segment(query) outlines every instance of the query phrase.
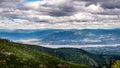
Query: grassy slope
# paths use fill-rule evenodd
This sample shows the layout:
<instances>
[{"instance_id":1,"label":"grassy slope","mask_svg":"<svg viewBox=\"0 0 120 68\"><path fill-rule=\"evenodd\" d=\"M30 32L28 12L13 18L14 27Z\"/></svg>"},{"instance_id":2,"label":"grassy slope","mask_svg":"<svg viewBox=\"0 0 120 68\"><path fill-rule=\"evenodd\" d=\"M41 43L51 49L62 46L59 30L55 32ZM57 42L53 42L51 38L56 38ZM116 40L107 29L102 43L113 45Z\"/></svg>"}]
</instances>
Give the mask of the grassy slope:
<instances>
[{"instance_id":1,"label":"grassy slope","mask_svg":"<svg viewBox=\"0 0 120 68\"><path fill-rule=\"evenodd\" d=\"M51 55L55 56L64 60L75 63L80 63L85 64L92 67L97 67L102 66L106 64L107 58L106 60L103 56L99 55L92 54L80 49L70 48L59 48L57 49L47 48L39 46L29 45L25 45L31 48L42 52L47 53Z\"/></svg>"},{"instance_id":2,"label":"grassy slope","mask_svg":"<svg viewBox=\"0 0 120 68\"><path fill-rule=\"evenodd\" d=\"M22 46L22 44L18 44L11 42L10 42L6 40L0 39L0 67L3 68L89 68L85 65L81 64L75 64L66 62L59 59L46 54L41 52L36 51L26 47Z\"/></svg>"}]
</instances>

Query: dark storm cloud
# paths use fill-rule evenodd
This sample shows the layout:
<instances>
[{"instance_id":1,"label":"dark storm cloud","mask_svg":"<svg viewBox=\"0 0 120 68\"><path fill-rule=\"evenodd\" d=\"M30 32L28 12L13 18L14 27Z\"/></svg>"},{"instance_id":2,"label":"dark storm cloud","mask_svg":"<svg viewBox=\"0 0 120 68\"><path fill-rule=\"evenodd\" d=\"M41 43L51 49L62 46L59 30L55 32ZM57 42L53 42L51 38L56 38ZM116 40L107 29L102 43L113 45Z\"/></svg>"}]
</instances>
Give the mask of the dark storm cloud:
<instances>
[{"instance_id":1,"label":"dark storm cloud","mask_svg":"<svg viewBox=\"0 0 120 68\"><path fill-rule=\"evenodd\" d=\"M69 6L63 6L61 7L56 7L59 9L55 10L57 9L53 9L49 11L48 12L49 15L52 16L58 17L63 16L69 16L73 15L76 11L74 10L77 10L73 7Z\"/></svg>"},{"instance_id":2,"label":"dark storm cloud","mask_svg":"<svg viewBox=\"0 0 120 68\"><path fill-rule=\"evenodd\" d=\"M16 8L21 5L17 5L23 2L22 1L24 0L0 0L0 8L4 8L2 9L7 8Z\"/></svg>"},{"instance_id":3,"label":"dark storm cloud","mask_svg":"<svg viewBox=\"0 0 120 68\"><path fill-rule=\"evenodd\" d=\"M2 2L20 2L22 0L0 0L0 4Z\"/></svg>"},{"instance_id":4,"label":"dark storm cloud","mask_svg":"<svg viewBox=\"0 0 120 68\"><path fill-rule=\"evenodd\" d=\"M114 15L120 15L120 14L119 10L115 10L117 9L115 8L120 9L120 0L68 0L64 3L56 5L58 6L54 5L44 5L44 7L48 8L48 7L52 8L48 10L47 9L45 13L44 11L42 12L48 15L57 17L66 16L71 16L82 11L83 12L88 11L83 9L85 9L89 6L93 4L95 5L100 4L100 7L104 9L104 11L102 12L96 13L99 14ZM85 6L82 8L76 8L77 6L82 7L81 4L80 6L81 2L85 2ZM74 2L80 3L79 4L75 4ZM94 12L96 12L95 10Z\"/></svg>"},{"instance_id":5,"label":"dark storm cloud","mask_svg":"<svg viewBox=\"0 0 120 68\"><path fill-rule=\"evenodd\" d=\"M90 2L87 4L97 4L97 3L101 4L102 7L108 9L120 8L120 0L80 0L83 1Z\"/></svg>"},{"instance_id":6,"label":"dark storm cloud","mask_svg":"<svg viewBox=\"0 0 120 68\"><path fill-rule=\"evenodd\" d=\"M56 17L66 16L70 16L76 13L77 10L75 8L73 2L75 2L71 0L67 0L66 2L60 4L54 5L55 4L52 5L48 4L44 4L39 7L51 8L47 10L42 10L40 9L39 11L44 13L42 14L45 14ZM70 4L71 2L71 6Z\"/></svg>"},{"instance_id":7,"label":"dark storm cloud","mask_svg":"<svg viewBox=\"0 0 120 68\"><path fill-rule=\"evenodd\" d=\"M98 14L105 15L120 15L120 9L116 9L110 10L108 9L107 11L107 9L103 12Z\"/></svg>"}]
</instances>

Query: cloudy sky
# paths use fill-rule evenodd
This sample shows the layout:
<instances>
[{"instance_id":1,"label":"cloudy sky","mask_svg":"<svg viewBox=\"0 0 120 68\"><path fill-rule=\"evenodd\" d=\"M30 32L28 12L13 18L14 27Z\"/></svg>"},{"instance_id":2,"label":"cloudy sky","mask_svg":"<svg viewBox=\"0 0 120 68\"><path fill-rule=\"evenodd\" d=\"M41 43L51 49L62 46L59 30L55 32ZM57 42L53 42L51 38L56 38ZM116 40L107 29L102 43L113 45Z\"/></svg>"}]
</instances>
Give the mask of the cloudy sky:
<instances>
[{"instance_id":1,"label":"cloudy sky","mask_svg":"<svg viewBox=\"0 0 120 68\"><path fill-rule=\"evenodd\" d=\"M107 29L120 28L120 0L0 0L0 29L47 29L45 28L54 29Z\"/></svg>"}]
</instances>

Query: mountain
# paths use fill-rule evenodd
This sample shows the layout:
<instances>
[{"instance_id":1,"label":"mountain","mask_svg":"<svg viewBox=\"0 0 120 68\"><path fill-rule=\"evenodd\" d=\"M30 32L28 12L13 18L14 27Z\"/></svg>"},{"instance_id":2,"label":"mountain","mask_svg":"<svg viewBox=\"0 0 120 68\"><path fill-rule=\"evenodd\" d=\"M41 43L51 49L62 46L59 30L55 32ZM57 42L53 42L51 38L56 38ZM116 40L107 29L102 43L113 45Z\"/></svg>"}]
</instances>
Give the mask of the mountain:
<instances>
[{"instance_id":1,"label":"mountain","mask_svg":"<svg viewBox=\"0 0 120 68\"><path fill-rule=\"evenodd\" d=\"M26 46L39 51L45 53L46 53L59 58L69 62L76 63L85 64L93 68L102 68L102 66L109 64L109 57L107 56L93 54L85 51L81 49L73 48L48 48L39 46L31 45L24 45Z\"/></svg>"},{"instance_id":2,"label":"mountain","mask_svg":"<svg viewBox=\"0 0 120 68\"><path fill-rule=\"evenodd\" d=\"M120 46L108 46L104 47L86 47L82 48L82 49L87 51L91 53L105 55L115 55L120 56Z\"/></svg>"},{"instance_id":3,"label":"mountain","mask_svg":"<svg viewBox=\"0 0 120 68\"><path fill-rule=\"evenodd\" d=\"M1 28L0 33L0 38L5 38L16 42L27 43L27 44L30 43L34 43L36 44L37 42L37 45L48 45L46 44L53 45L77 45L82 46L93 45L91 46L100 45L119 45L120 43L120 35L119 37L120 33L120 29L82 29L84 30L80 29L82 30L72 29L52 29L36 30L2 30ZM29 42L24 41L24 40L28 40L29 41ZM31 39L35 39L37 40L32 40ZM31 40L30 42L29 40L30 40Z\"/></svg>"},{"instance_id":4,"label":"mountain","mask_svg":"<svg viewBox=\"0 0 120 68\"><path fill-rule=\"evenodd\" d=\"M82 64L75 64L71 63L61 60L60 59L49 55L45 53L39 51L39 52L30 48L27 47L22 44L14 43L10 41L4 39L0 39L0 68L88 68L86 65Z\"/></svg>"},{"instance_id":5,"label":"mountain","mask_svg":"<svg viewBox=\"0 0 120 68\"><path fill-rule=\"evenodd\" d=\"M68 67L73 68L89 68L87 67L94 68L102 68L103 66L107 66L109 68L108 66L109 66L111 60L113 63L117 60L120 60L120 56L114 55L93 54L89 52L85 51L81 49L75 48L50 48L44 47L33 45L21 44L12 42L4 39L0 39L0 67L5 68L7 67L12 68L27 68L25 67L30 68L45 68L43 67L50 68L70 68ZM63 61L64 60L66 61Z\"/></svg>"}]
</instances>

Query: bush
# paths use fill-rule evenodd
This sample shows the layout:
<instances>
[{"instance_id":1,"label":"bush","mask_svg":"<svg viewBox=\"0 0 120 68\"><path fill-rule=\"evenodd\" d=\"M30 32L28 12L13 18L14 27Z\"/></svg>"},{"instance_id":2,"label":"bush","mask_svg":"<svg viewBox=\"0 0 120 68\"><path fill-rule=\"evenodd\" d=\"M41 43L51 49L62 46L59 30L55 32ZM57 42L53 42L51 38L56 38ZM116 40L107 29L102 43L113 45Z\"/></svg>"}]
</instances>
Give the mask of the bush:
<instances>
[{"instance_id":1,"label":"bush","mask_svg":"<svg viewBox=\"0 0 120 68\"><path fill-rule=\"evenodd\" d=\"M120 60L117 60L112 66L112 68L120 68Z\"/></svg>"}]
</instances>

